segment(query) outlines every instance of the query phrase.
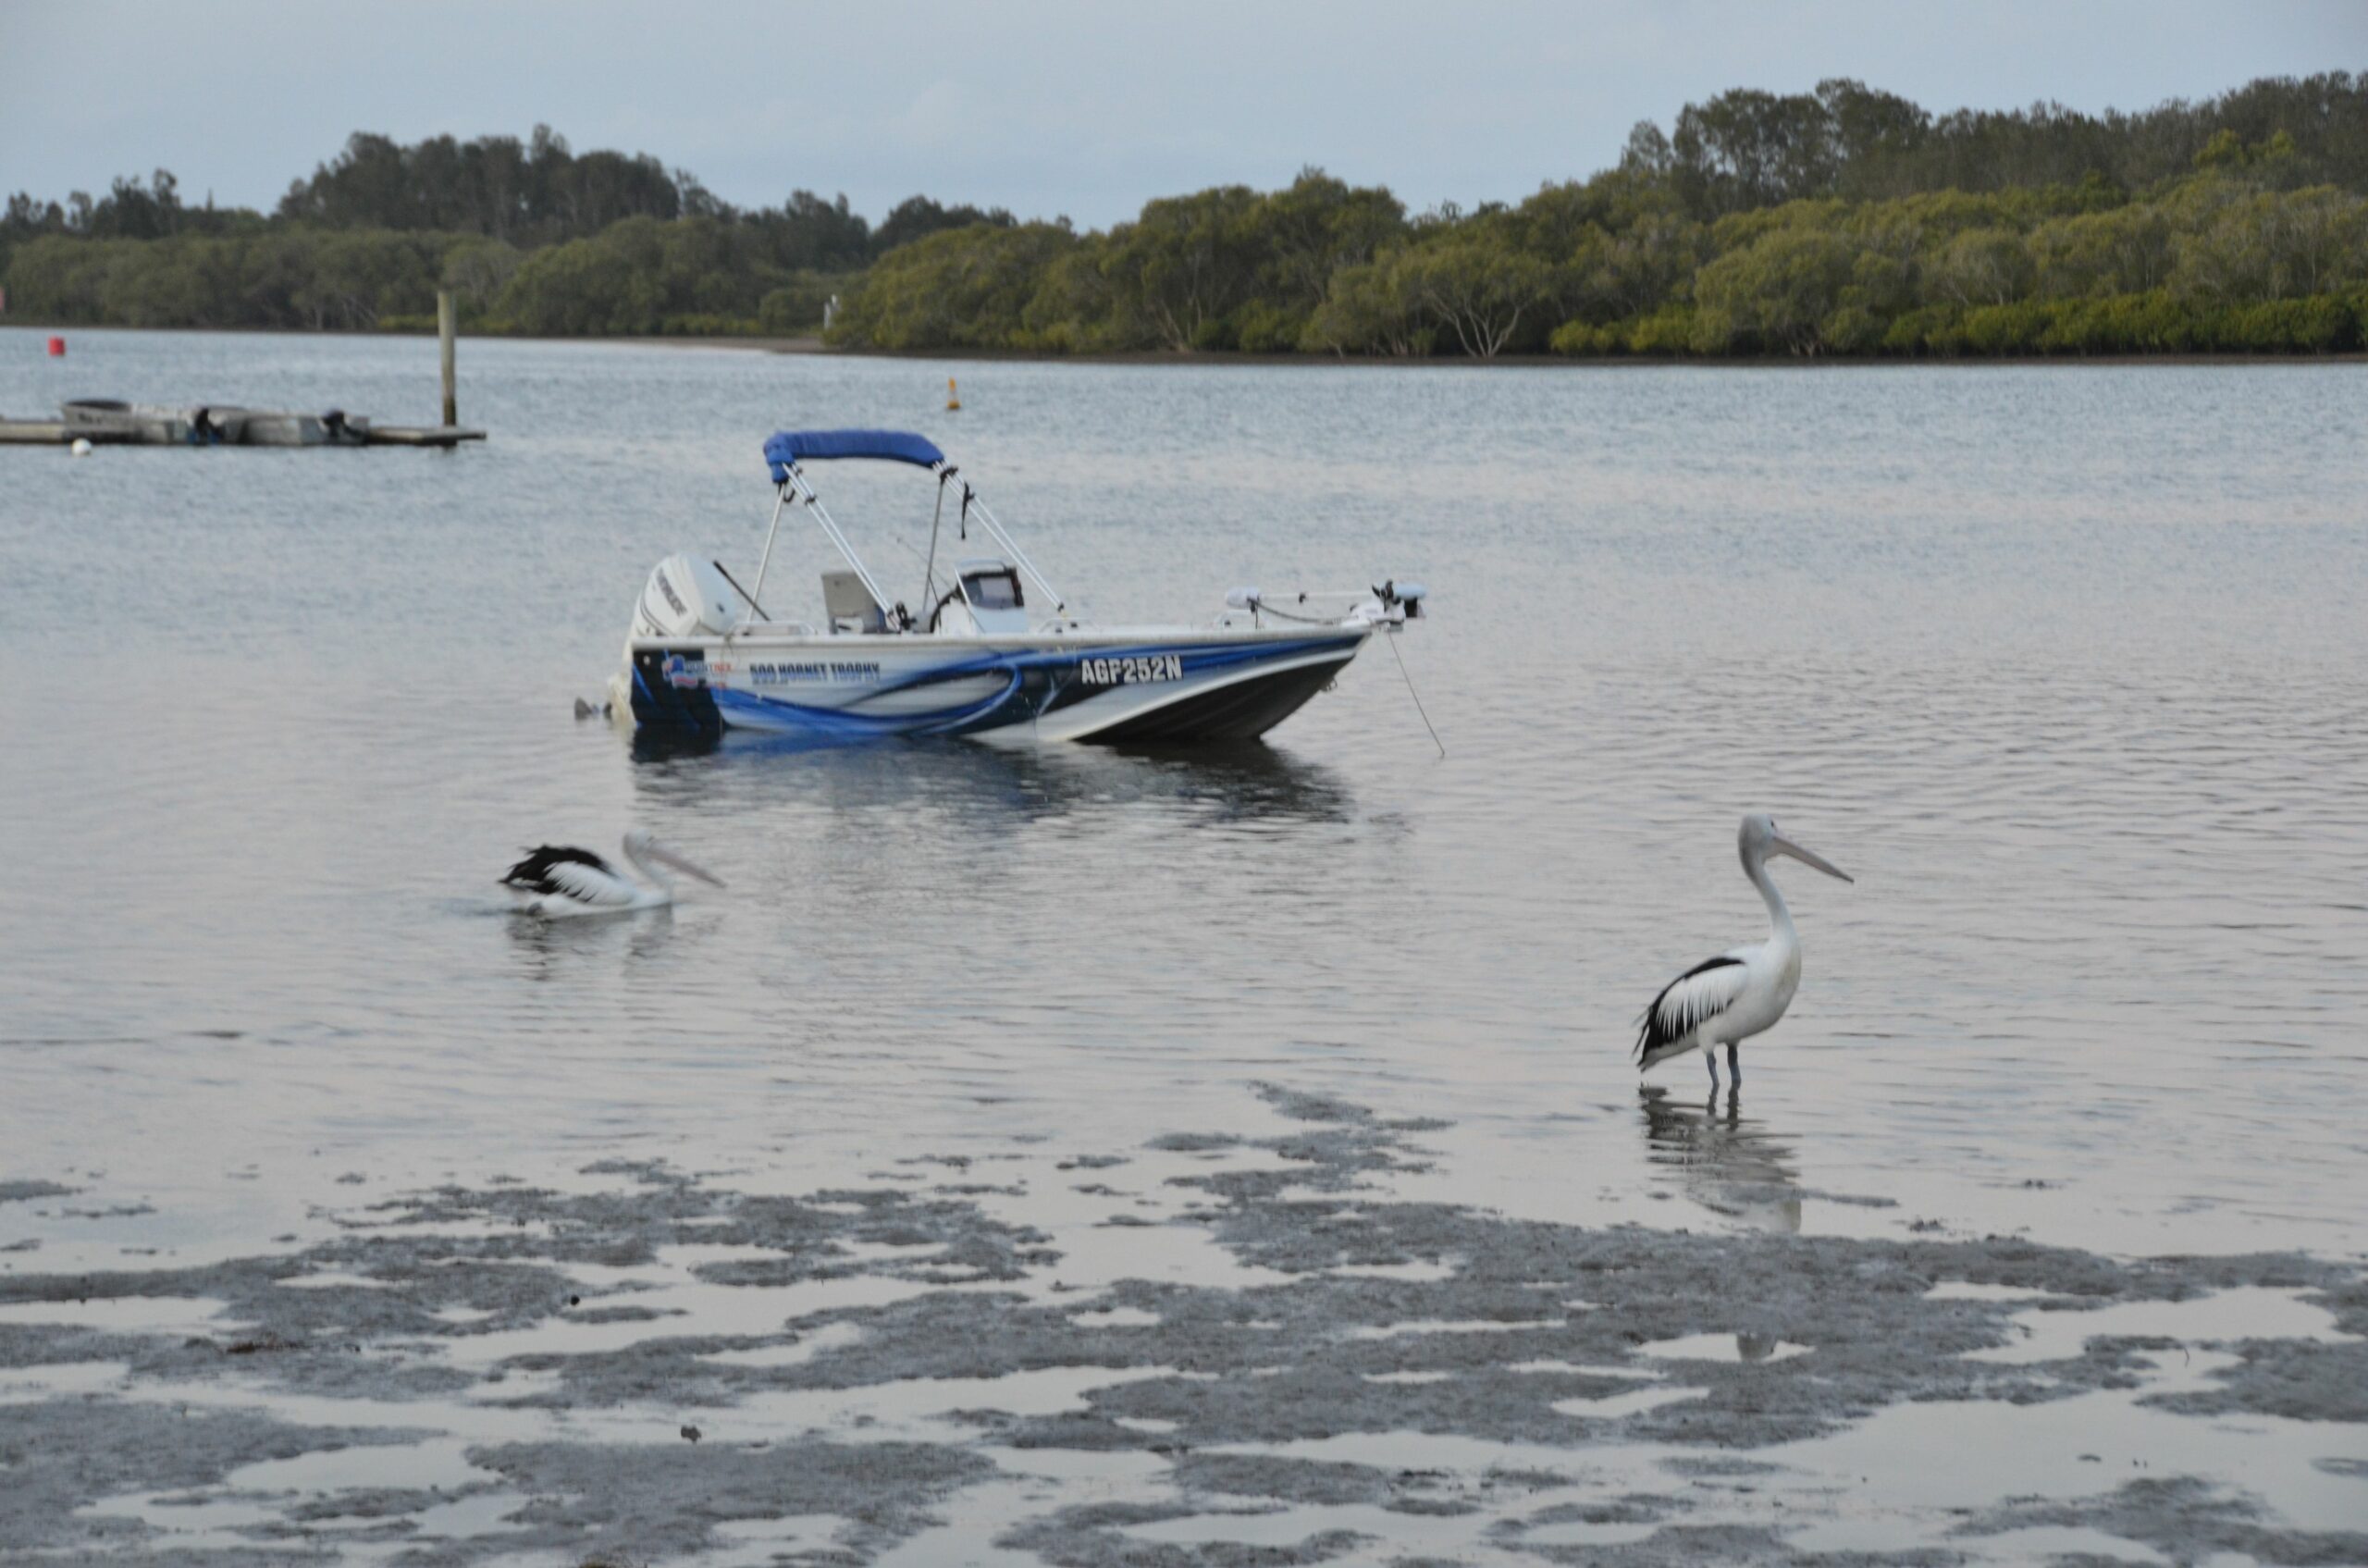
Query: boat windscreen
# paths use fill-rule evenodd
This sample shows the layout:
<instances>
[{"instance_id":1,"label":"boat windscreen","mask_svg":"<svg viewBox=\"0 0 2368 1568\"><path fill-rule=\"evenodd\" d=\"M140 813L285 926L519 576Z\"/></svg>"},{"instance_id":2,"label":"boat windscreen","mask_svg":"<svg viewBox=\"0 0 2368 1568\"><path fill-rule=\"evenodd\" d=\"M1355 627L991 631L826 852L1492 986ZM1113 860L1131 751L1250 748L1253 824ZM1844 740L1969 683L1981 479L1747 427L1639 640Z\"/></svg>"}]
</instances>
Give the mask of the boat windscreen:
<instances>
[{"instance_id":1,"label":"boat windscreen","mask_svg":"<svg viewBox=\"0 0 2368 1568\"><path fill-rule=\"evenodd\" d=\"M1016 571L1005 570L997 572L966 574L963 579L966 597L974 609L1008 610L1025 608Z\"/></svg>"},{"instance_id":2,"label":"boat windscreen","mask_svg":"<svg viewBox=\"0 0 2368 1568\"><path fill-rule=\"evenodd\" d=\"M764 453L774 483L785 482L789 466L809 461L859 459L898 462L924 467L942 465L945 461L942 451L926 438L914 433L882 430L845 429L837 430L776 432L764 443Z\"/></svg>"}]
</instances>

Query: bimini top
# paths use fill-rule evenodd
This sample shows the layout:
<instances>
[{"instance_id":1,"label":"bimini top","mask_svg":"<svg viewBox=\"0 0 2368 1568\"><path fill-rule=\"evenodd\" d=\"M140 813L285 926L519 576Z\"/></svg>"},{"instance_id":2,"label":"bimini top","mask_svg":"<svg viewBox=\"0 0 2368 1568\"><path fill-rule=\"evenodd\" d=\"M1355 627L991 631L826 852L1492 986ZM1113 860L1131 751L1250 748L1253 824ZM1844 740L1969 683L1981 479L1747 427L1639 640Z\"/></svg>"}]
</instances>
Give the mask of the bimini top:
<instances>
[{"instance_id":1,"label":"bimini top","mask_svg":"<svg viewBox=\"0 0 2368 1568\"><path fill-rule=\"evenodd\" d=\"M900 462L928 468L944 463L944 455L935 444L917 433L880 430L847 429L814 431L778 431L766 441L763 451L775 484L785 482L789 465L815 460L864 459Z\"/></svg>"}]
</instances>

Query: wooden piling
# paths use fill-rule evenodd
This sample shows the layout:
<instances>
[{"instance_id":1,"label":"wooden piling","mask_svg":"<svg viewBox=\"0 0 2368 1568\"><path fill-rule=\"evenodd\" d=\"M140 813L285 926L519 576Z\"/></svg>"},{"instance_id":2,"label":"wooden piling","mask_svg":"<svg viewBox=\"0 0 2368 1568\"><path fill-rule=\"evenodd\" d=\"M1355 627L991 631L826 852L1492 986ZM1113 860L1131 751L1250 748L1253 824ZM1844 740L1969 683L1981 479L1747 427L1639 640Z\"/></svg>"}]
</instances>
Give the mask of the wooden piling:
<instances>
[{"instance_id":1,"label":"wooden piling","mask_svg":"<svg viewBox=\"0 0 2368 1568\"><path fill-rule=\"evenodd\" d=\"M456 401L456 313L454 296L450 290L439 290L437 297L442 393L442 426L451 427L458 426Z\"/></svg>"}]
</instances>

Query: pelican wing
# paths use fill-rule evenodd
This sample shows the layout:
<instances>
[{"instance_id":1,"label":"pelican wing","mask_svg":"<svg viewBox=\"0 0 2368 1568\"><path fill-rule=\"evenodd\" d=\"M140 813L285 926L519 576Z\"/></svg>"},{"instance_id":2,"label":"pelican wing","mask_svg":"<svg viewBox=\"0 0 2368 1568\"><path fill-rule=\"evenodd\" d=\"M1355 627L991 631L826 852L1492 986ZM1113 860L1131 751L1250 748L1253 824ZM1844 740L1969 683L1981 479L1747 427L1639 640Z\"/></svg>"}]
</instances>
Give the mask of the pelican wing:
<instances>
[{"instance_id":1,"label":"pelican wing","mask_svg":"<svg viewBox=\"0 0 2368 1568\"><path fill-rule=\"evenodd\" d=\"M586 849L542 845L530 851L501 878L503 884L525 893L574 895L552 880L555 870L574 865L613 877L610 868L600 857Z\"/></svg>"},{"instance_id":2,"label":"pelican wing","mask_svg":"<svg viewBox=\"0 0 2368 1568\"><path fill-rule=\"evenodd\" d=\"M634 884L606 868L590 866L574 860L553 863L545 872L546 892L595 908L627 907L634 904L639 892Z\"/></svg>"},{"instance_id":3,"label":"pelican wing","mask_svg":"<svg viewBox=\"0 0 2368 1568\"><path fill-rule=\"evenodd\" d=\"M1641 1067L1647 1067L1683 1043L1693 1031L1733 1005L1746 986L1748 972L1741 957L1729 954L1708 958L1671 982L1654 1000L1644 1015L1635 1054Z\"/></svg>"}]
</instances>

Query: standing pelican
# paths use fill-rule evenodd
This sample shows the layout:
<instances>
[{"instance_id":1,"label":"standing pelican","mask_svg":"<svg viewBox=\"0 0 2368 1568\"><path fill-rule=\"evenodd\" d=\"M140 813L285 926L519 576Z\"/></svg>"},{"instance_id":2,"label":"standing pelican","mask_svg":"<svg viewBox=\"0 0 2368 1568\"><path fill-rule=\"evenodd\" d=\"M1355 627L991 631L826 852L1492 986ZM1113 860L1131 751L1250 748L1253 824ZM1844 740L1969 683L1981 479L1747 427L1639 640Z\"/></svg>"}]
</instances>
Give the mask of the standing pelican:
<instances>
[{"instance_id":1,"label":"standing pelican","mask_svg":"<svg viewBox=\"0 0 2368 1568\"><path fill-rule=\"evenodd\" d=\"M675 888L660 867L669 867L721 888L722 881L657 843L648 833L636 830L623 835L623 856L652 885L645 885L621 873L590 850L544 845L531 851L501 878L524 912L551 918L623 912L672 905Z\"/></svg>"},{"instance_id":2,"label":"standing pelican","mask_svg":"<svg viewBox=\"0 0 2368 1568\"><path fill-rule=\"evenodd\" d=\"M1765 865L1770 856L1786 855L1845 883L1855 880L1817 855L1784 837L1768 814L1745 816L1737 841L1744 869L1767 903L1772 932L1767 942L1736 947L1696 965L1666 986L1646 1011L1635 1050L1641 1072L1665 1058L1698 1048L1704 1052L1714 1095L1719 1085L1715 1047L1725 1044L1732 1088L1740 1084L1737 1043L1770 1029L1782 1017L1797 989L1800 976L1800 944L1787 908Z\"/></svg>"}]
</instances>

